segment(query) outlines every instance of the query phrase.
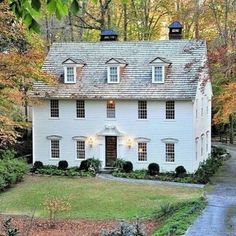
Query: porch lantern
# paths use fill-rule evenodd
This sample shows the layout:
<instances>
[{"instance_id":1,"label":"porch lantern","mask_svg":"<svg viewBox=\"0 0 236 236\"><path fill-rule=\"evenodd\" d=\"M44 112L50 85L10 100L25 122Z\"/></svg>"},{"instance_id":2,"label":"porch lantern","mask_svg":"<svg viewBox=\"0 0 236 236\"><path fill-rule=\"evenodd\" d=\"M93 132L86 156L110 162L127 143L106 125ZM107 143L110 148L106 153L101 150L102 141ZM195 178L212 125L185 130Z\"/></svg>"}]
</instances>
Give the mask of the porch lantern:
<instances>
[{"instance_id":1,"label":"porch lantern","mask_svg":"<svg viewBox=\"0 0 236 236\"><path fill-rule=\"evenodd\" d=\"M127 141L127 145L129 149L131 148L132 144L132 139L130 137Z\"/></svg>"},{"instance_id":2,"label":"porch lantern","mask_svg":"<svg viewBox=\"0 0 236 236\"><path fill-rule=\"evenodd\" d=\"M91 149L93 147L93 143L94 143L92 138L91 136L88 140L88 143Z\"/></svg>"}]
</instances>

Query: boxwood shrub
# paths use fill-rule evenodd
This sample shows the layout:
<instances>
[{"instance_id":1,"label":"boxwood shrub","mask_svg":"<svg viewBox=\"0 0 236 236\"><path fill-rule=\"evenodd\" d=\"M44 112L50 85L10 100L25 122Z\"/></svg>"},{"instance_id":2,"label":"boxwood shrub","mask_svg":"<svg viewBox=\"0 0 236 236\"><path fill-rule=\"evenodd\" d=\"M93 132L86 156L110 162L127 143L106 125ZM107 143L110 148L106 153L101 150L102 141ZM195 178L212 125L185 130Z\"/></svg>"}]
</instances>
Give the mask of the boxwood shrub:
<instances>
[{"instance_id":1,"label":"boxwood shrub","mask_svg":"<svg viewBox=\"0 0 236 236\"><path fill-rule=\"evenodd\" d=\"M160 171L159 165L156 163L150 163L148 166L148 173L152 176L158 175L159 173L159 169Z\"/></svg>"},{"instance_id":2,"label":"boxwood shrub","mask_svg":"<svg viewBox=\"0 0 236 236\"><path fill-rule=\"evenodd\" d=\"M68 167L68 162L66 160L62 160L58 162L58 169L62 170L66 170Z\"/></svg>"},{"instance_id":3,"label":"boxwood shrub","mask_svg":"<svg viewBox=\"0 0 236 236\"><path fill-rule=\"evenodd\" d=\"M123 170L125 173L129 173L133 171L133 166L132 162L128 161L126 161L123 165Z\"/></svg>"},{"instance_id":4,"label":"boxwood shrub","mask_svg":"<svg viewBox=\"0 0 236 236\"><path fill-rule=\"evenodd\" d=\"M17 183L17 182L21 181L25 173L27 172L28 168L26 162L22 160L18 159L15 158L15 152L12 152L10 151L8 150L4 152L3 153L0 158L0 191L2 191L9 187L13 184ZM10 154L9 154L10 152L12 153Z\"/></svg>"},{"instance_id":5,"label":"boxwood shrub","mask_svg":"<svg viewBox=\"0 0 236 236\"><path fill-rule=\"evenodd\" d=\"M82 170L87 171L91 170L95 172L96 172L100 169L101 165L101 161L98 159L92 158L88 158L90 159L83 160L80 165L79 169Z\"/></svg>"},{"instance_id":6,"label":"boxwood shrub","mask_svg":"<svg viewBox=\"0 0 236 236\"><path fill-rule=\"evenodd\" d=\"M182 177L187 173L185 168L183 167L185 166L178 166L177 168L176 166L175 172L177 177Z\"/></svg>"}]
</instances>

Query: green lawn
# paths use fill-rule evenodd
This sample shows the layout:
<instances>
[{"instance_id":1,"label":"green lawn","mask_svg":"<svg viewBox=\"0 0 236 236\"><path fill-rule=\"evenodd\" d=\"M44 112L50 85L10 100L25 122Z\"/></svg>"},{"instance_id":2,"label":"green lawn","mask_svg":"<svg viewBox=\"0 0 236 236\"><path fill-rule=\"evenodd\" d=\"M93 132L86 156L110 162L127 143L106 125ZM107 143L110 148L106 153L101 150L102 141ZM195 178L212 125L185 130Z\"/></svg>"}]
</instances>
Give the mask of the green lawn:
<instances>
[{"instance_id":1,"label":"green lawn","mask_svg":"<svg viewBox=\"0 0 236 236\"><path fill-rule=\"evenodd\" d=\"M80 179L76 178L54 177L47 177L27 176L23 182L10 189L6 192L0 194L0 213L31 214L35 211L35 216L48 217L48 213L44 211L42 204L47 196L57 196L69 198L72 208L69 212L61 214L60 217L69 218L111 219L129 219L134 217L151 216L152 212L167 202L172 203L197 198L201 195L203 190L199 189L187 188L162 185L158 186L139 184L121 183L93 178L86 178Z\"/></svg>"}]
</instances>

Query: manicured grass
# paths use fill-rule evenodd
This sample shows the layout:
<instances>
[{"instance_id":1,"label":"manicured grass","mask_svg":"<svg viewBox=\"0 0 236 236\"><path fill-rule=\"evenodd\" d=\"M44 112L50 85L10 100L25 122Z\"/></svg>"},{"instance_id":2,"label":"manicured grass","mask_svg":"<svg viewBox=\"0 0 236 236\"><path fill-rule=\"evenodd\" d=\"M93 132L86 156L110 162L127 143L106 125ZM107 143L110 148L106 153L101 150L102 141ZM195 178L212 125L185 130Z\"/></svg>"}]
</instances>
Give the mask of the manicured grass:
<instances>
[{"instance_id":1,"label":"manicured grass","mask_svg":"<svg viewBox=\"0 0 236 236\"><path fill-rule=\"evenodd\" d=\"M198 189L160 185L158 186L139 184L121 183L93 178L83 178L49 177L27 176L23 182L10 189L6 192L0 194L0 213L31 214L35 211L35 216L48 217L48 213L43 208L42 204L47 196L67 197L73 208L70 211L59 215L59 217L68 218L112 219L128 219L136 217L148 217L152 215L153 211L160 208L160 206L166 203L175 203L198 198L204 190Z\"/></svg>"}]
</instances>

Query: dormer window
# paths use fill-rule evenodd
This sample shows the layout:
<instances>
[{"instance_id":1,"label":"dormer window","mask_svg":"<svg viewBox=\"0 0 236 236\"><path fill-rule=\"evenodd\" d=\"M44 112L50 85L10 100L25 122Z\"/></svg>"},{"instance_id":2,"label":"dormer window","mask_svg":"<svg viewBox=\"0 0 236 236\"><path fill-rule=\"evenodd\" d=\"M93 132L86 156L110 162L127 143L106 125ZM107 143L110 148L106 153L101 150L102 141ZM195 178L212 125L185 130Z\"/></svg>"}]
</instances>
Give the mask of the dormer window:
<instances>
[{"instance_id":1,"label":"dormer window","mask_svg":"<svg viewBox=\"0 0 236 236\"><path fill-rule=\"evenodd\" d=\"M164 58L157 57L149 63L152 64L152 83L164 83L165 79L165 75L166 67L171 65L171 62Z\"/></svg>"},{"instance_id":2,"label":"dormer window","mask_svg":"<svg viewBox=\"0 0 236 236\"><path fill-rule=\"evenodd\" d=\"M118 83L120 82L121 68L123 68L128 65L126 61L122 59L118 58L112 58L106 62L107 66L107 82L110 83Z\"/></svg>"},{"instance_id":3,"label":"dormer window","mask_svg":"<svg viewBox=\"0 0 236 236\"><path fill-rule=\"evenodd\" d=\"M120 80L119 75L119 66L108 66L108 83L119 83Z\"/></svg>"},{"instance_id":4,"label":"dormer window","mask_svg":"<svg viewBox=\"0 0 236 236\"><path fill-rule=\"evenodd\" d=\"M63 62L62 63L64 67L64 83L76 83L76 79L78 75L78 73L81 69L82 67L86 65L84 61L80 59L73 59L69 58ZM76 69L78 68L79 70Z\"/></svg>"},{"instance_id":5,"label":"dormer window","mask_svg":"<svg viewBox=\"0 0 236 236\"><path fill-rule=\"evenodd\" d=\"M65 67L64 70L65 78L64 82L67 83L76 83L76 69L75 65L74 67L69 66L71 67Z\"/></svg>"},{"instance_id":6,"label":"dormer window","mask_svg":"<svg viewBox=\"0 0 236 236\"><path fill-rule=\"evenodd\" d=\"M164 83L164 79L165 67L161 65L157 66L153 66L153 70L152 75L153 75L152 82L155 83Z\"/></svg>"}]
</instances>

